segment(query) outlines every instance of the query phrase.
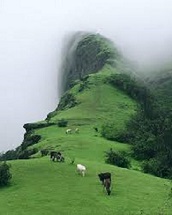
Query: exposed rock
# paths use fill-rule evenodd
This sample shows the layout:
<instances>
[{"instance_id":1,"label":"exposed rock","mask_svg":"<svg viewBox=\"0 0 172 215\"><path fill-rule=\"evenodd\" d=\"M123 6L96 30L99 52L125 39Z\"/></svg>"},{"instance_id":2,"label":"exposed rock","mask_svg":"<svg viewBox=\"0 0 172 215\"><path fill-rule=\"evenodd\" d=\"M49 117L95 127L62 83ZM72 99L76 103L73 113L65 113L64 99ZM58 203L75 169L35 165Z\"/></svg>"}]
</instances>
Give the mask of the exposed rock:
<instances>
[{"instance_id":1,"label":"exposed rock","mask_svg":"<svg viewBox=\"0 0 172 215\"><path fill-rule=\"evenodd\" d=\"M98 72L105 64L109 64L115 67L120 60L121 58L120 54L114 46L112 42L99 34L94 34L82 32L79 32L72 36L67 45L65 49L66 50L64 54L65 58L64 58L61 71L62 81L61 80L62 87L61 92L63 93L67 90L71 88L72 84L72 82L78 79L80 79L89 74Z\"/></svg>"}]
</instances>

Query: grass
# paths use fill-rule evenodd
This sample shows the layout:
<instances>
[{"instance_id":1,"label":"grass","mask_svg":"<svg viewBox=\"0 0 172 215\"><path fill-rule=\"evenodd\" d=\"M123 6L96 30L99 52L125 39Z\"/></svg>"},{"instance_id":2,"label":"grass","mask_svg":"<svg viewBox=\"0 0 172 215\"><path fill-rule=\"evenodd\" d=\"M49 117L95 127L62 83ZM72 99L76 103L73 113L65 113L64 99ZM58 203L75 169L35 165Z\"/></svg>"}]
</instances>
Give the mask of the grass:
<instances>
[{"instance_id":1,"label":"grass","mask_svg":"<svg viewBox=\"0 0 172 215\"><path fill-rule=\"evenodd\" d=\"M45 148L60 150L65 158L65 163L59 163L50 161L49 156L41 157L39 152L33 156L35 159L10 161L12 167L11 169L13 177L10 186L0 189L0 204L1 202L0 214L5 215L52 215L56 214L65 215L131 215L137 215L141 214L148 215L172 215L172 199L169 198L170 190L172 185L170 181L156 177L133 170L140 168L140 163L130 158L132 163L132 168L129 170L106 164L104 161L104 152L111 148L116 151L123 151L130 152L130 146L127 144L109 141L101 137L100 133L95 132L94 126L98 127L100 132L102 124L109 120L113 120L118 127L123 127L133 114L137 108L137 104L122 92L108 85L105 81L106 76L110 73L105 69L104 73L101 72L90 76L89 81L89 88L78 94L78 85L73 88L72 91L80 102L77 106L67 110L61 111L51 118L50 122L56 122L62 118L67 119L69 123L68 127L75 129L77 126L80 130L78 134L74 133L67 135L65 132L67 128L61 128L55 125L39 129L35 129L35 134L41 135L41 141L31 147L40 149ZM113 187L111 196L107 196L96 174L106 171L112 172L112 183ZM84 164L87 168L86 177L82 177L76 173L76 163ZM74 159L73 166L70 162Z\"/></svg>"},{"instance_id":2,"label":"grass","mask_svg":"<svg viewBox=\"0 0 172 215\"><path fill-rule=\"evenodd\" d=\"M60 111L52 118L50 122L57 122L57 120L63 118L69 120L81 120L82 122L90 125L90 120L93 124L97 124L100 126L105 122L113 119L114 122L121 127L126 123L135 112L137 108L137 105L135 101L131 99L125 94L119 90L111 86L105 82L106 77L110 74L108 68L107 71L103 73L101 72L90 76L89 81L89 85L87 89L80 93L78 93L78 85L75 86L71 91L75 96L79 104L72 108L66 110Z\"/></svg>"},{"instance_id":3,"label":"grass","mask_svg":"<svg viewBox=\"0 0 172 215\"><path fill-rule=\"evenodd\" d=\"M67 162L61 163L51 162L47 156L46 157L35 159L19 161L12 161L12 170L13 178L11 186L5 189L0 189L1 214L20 215L34 214L39 215L50 214L48 215L60 214L64 215L68 214L72 215L81 214L86 215L91 214L95 215L100 214L104 215L107 214L111 215L116 214L141 214L142 209L145 212L142 214L158 215L163 208L168 197L168 192L170 188L170 184L167 180L158 178L135 171L119 168L105 164L102 162L90 161L77 157L75 161L77 162L84 163L87 167L87 172L86 177L82 177L76 173L76 167ZM112 172L113 184L112 196L107 196L102 187L98 179L97 174L103 171L108 171ZM166 206L164 214L172 214L170 208L171 210L171 204Z\"/></svg>"}]
</instances>

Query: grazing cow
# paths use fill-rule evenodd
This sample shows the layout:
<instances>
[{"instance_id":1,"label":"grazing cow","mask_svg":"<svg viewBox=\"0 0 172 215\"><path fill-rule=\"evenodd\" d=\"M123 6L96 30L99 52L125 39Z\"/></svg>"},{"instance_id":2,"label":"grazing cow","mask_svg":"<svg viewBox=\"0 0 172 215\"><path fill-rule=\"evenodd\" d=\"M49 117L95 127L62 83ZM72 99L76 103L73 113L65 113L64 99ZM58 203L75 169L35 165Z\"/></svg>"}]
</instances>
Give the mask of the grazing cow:
<instances>
[{"instance_id":1,"label":"grazing cow","mask_svg":"<svg viewBox=\"0 0 172 215\"><path fill-rule=\"evenodd\" d=\"M75 133L79 133L79 128L76 128L75 131Z\"/></svg>"},{"instance_id":2,"label":"grazing cow","mask_svg":"<svg viewBox=\"0 0 172 215\"><path fill-rule=\"evenodd\" d=\"M98 132L98 128L96 127L94 127L95 131Z\"/></svg>"},{"instance_id":3,"label":"grazing cow","mask_svg":"<svg viewBox=\"0 0 172 215\"><path fill-rule=\"evenodd\" d=\"M108 179L104 179L104 184L103 184L106 190L108 195L112 194L111 193L111 182L110 178L106 178Z\"/></svg>"},{"instance_id":4,"label":"grazing cow","mask_svg":"<svg viewBox=\"0 0 172 215\"><path fill-rule=\"evenodd\" d=\"M81 164L77 164L77 172L80 173L84 178L85 174L86 168L85 166Z\"/></svg>"},{"instance_id":5,"label":"grazing cow","mask_svg":"<svg viewBox=\"0 0 172 215\"><path fill-rule=\"evenodd\" d=\"M60 162L64 162L64 158L60 152L59 152L54 151L50 152L50 158L52 161L56 161L55 160Z\"/></svg>"},{"instance_id":6,"label":"grazing cow","mask_svg":"<svg viewBox=\"0 0 172 215\"><path fill-rule=\"evenodd\" d=\"M102 173L98 174L98 176L100 180L102 183L103 185L104 183L105 178L106 179L110 179L111 182L111 173L107 172L104 173Z\"/></svg>"},{"instance_id":7,"label":"grazing cow","mask_svg":"<svg viewBox=\"0 0 172 215\"><path fill-rule=\"evenodd\" d=\"M72 133L72 129L67 129L66 132L66 134L71 134Z\"/></svg>"}]
</instances>

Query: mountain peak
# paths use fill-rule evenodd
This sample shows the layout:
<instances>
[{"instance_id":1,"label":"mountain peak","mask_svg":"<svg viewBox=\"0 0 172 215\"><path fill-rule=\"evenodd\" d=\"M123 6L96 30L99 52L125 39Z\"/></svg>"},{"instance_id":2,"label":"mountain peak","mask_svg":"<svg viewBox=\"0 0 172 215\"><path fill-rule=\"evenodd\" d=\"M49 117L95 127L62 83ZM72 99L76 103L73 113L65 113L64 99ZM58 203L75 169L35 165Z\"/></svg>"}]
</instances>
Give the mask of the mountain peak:
<instances>
[{"instance_id":1,"label":"mountain peak","mask_svg":"<svg viewBox=\"0 0 172 215\"><path fill-rule=\"evenodd\" d=\"M61 74L62 72L62 82L61 80L62 87L61 91L63 92L67 90L72 87L71 86L72 82L78 79L80 79L87 75L91 73L95 73L102 69L105 64L109 64L114 67L116 67L118 63L117 62L121 60L121 56L119 52L115 47L113 43L108 39L99 34L90 33L86 32L78 32L73 35L72 35L68 41L68 43L65 48L64 55L64 59L62 65Z\"/></svg>"}]
</instances>

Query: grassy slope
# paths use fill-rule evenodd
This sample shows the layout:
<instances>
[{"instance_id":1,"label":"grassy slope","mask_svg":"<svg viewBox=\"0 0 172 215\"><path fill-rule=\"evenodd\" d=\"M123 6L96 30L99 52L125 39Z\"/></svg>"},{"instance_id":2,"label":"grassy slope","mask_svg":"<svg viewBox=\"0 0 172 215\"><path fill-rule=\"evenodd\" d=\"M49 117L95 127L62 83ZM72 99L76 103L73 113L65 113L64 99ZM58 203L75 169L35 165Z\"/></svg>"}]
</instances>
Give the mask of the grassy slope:
<instances>
[{"instance_id":1,"label":"grassy slope","mask_svg":"<svg viewBox=\"0 0 172 215\"><path fill-rule=\"evenodd\" d=\"M71 109L68 109L58 113L51 121L56 121L59 119L64 118L72 121L71 124L74 124L74 120L78 124L80 119L83 123L84 122L90 126L90 120L94 125L101 126L102 123L108 120L113 119L117 124L119 126L123 127L125 123L135 111L136 107L136 103L132 100L128 98L128 96L104 82L106 77L112 73L111 67L106 67L101 71L93 75L90 75L89 80L88 88L78 94L79 84L74 87L71 91L75 96L80 103L80 104Z\"/></svg>"},{"instance_id":2,"label":"grassy slope","mask_svg":"<svg viewBox=\"0 0 172 215\"><path fill-rule=\"evenodd\" d=\"M40 159L34 159L26 161L18 161L12 162L13 178L13 185L5 189L0 190L1 214L20 215L28 215L32 214L39 215L55 215L53 214L72 215L81 214L86 215L90 214L95 215L100 214L104 215L125 214L141 214L142 209L145 213L143 214L158 215L163 208L168 195L168 189L169 185L167 180L162 179L147 175L136 171L123 169L104 164L103 162L90 161L77 157L77 161L86 164L88 171L86 177L84 178L78 175L75 171L75 165L71 165L67 162L62 164L50 162L48 156ZM104 193L102 187L97 178L96 174L103 170L111 171L113 178L113 191L110 197ZM167 205L167 209L165 214L171 214L170 209L171 205Z\"/></svg>"},{"instance_id":3,"label":"grassy slope","mask_svg":"<svg viewBox=\"0 0 172 215\"><path fill-rule=\"evenodd\" d=\"M66 163L56 163L49 161L49 157L37 158L29 160L22 160L12 161L12 172L13 176L12 185L5 189L0 189L1 214L20 215L28 215L32 214L39 215L52 215L56 214L65 215L86 215L90 214L111 215L117 214L121 215L126 214L140 214L143 209L143 214L158 215L163 209L166 214L172 214L172 204L167 200L171 183L167 180L147 175L137 171L118 168L104 163L104 151L111 147L117 150L124 150L129 151L130 147L126 144L108 141L104 139L94 131L93 126L100 127L103 122L112 118L116 121L117 126L123 127L136 108L136 104L124 94L108 85L104 83L103 78L110 72L106 67L106 73L99 73L91 76L90 81L89 88L78 94L76 85L72 90L76 97L81 103L76 107L60 112L50 120L54 122L59 119L64 118L69 120L69 127L74 128L79 127L81 133L77 134L65 135L66 128L61 128L53 126L36 130L36 133L42 135L42 140L35 147L42 148L50 147L60 149L63 153L66 159ZM113 191L110 197L103 192L102 186L97 178L97 174L103 171L111 171L113 180ZM77 175L75 165L70 164L72 158L75 158L75 163L81 163L86 165L87 169L87 173L85 178Z\"/></svg>"}]
</instances>

